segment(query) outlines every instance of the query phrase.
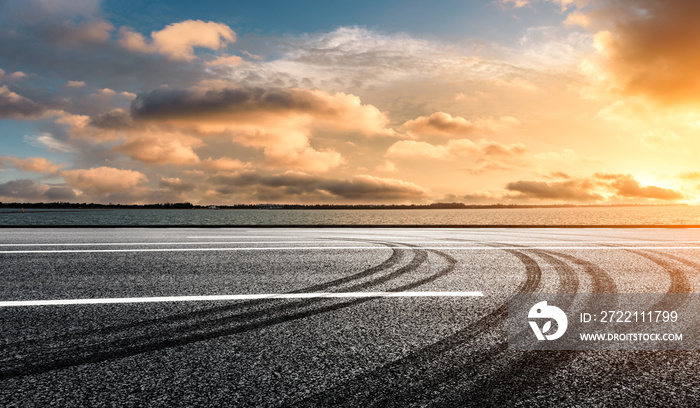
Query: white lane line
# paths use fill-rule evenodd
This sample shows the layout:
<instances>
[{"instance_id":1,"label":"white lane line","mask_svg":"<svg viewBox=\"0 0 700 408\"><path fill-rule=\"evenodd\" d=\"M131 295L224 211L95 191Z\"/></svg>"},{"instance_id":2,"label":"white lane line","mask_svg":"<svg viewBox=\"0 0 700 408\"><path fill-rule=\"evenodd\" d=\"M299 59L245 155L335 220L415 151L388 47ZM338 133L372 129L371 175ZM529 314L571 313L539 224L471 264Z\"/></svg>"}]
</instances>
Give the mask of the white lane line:
<instances>
[{"instance_id":1,"label":"white lane line","mask_svg":"<svg viewBox=\"0 0 700 408\"><path fill-rule=\"evenodd\" d=\"M565 249L583 249L587 250L594 249L610 250L631 249L700 249L700 246L614 246L595 247L591 246L529 246L499 247L483 247L471 246L467 247L449 246L392 247L380 246L319 246L315 247L230 247L208 248L155 248L121 249L53 250L1 250L0 254L22 254L45 253L112 253L145 252L201 252L224 251L285 251L308 250L385 250L389 249L408 250L424 249L431 250L464 250L481 251L504 250L523 250L534 249L549 250L556 249L560 250Z\"/></svg>"},{"instance_id":2,"label":"white lane line","mask_svg":"<svg viewBox=\"0 0 700 408\"><path fill-rule=\"evenodd\" d=\"M478 291L462 292L354 292L334 293L330 292L312 293L270 294L219 295L197 296L146 297L118 298L74 299L11 301L0 301L0 307L40 306L63 305L108 304L137 303L174 302L199 301L249 300L264 299L298 299L321 298L357 298L380 297L480 297L484 294Z\"/></svg>"},{"instance_id":3,"label":"white lane line","mask_svg":"<svg viewBox=\"0 0 700 408\"><path fill-rule=\"evenodd\" d=\"M345 242L348 240L314 240L310 241L238 241L194 242L149 242L133 243L127 242L121 243L117 242L111 243L15 243L4 243L0 244L0 247L25 247L78 246L137 246L160 245L210 245L233 244L257 244L280 243L288 244L309 243L340 242Z\"/></svg>"},{"instance_id":4,"label":"white lane line","mask_svg":"<svg viewBox=\"0 0 700 408\"><path fill-rule=\"evenodd\" d=\"M312 237L316 239L324 240L331 240L335 239L342 240L352 240L363 239L392 240L415 239L417 240L434 239L433 237L409 236L382 236L378 235L374 236L370 235L371 236L362 235L342 237L326 237L317 234L313 234ZM262 239L280 239L299 238L299 235L292 235L288 236L271 236L267 237L263 236L256 237L242 236L188 236L187 239ZM302 238L310 238L308 235Z\"/></svg>"}]
</instances>

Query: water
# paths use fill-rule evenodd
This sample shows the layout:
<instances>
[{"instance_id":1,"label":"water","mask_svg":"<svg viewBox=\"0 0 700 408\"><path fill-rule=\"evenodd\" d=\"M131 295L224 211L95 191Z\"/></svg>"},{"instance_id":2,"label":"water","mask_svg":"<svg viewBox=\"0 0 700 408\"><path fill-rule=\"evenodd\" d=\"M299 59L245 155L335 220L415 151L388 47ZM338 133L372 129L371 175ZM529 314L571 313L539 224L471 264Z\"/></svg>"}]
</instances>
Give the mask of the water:
<instances>
[{"instance_id":1,"label":"water","mask_svg":"<svg viewBox=\"0 0 700 408\"><path fill-rule=\"evenodd\" d=\"M418 209L396 210L214 210L210 209L182 210L154 210L148 209L104 210L27 210L23 213L16 209L0 209L0 226L43 225L265 225L324 225L337 224L362 225L579 225L700 225L700 206L636 206L632 207L526 208L472 209Z\"/></svg>"}]
</instances>

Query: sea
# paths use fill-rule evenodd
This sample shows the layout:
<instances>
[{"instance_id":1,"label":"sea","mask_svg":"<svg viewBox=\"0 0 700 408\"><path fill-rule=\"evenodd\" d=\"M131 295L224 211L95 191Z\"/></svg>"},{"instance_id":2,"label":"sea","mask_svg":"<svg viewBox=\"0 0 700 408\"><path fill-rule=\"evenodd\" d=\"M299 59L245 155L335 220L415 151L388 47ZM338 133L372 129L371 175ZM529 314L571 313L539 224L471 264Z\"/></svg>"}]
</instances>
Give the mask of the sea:
<instances>
[{"instance_id":1,"label":"sea","mask_svg":"<svg viewBox=\"0 0 700 408\"><path fill-rule=\"evenodd\" d=\"M321 210L287 209L72 209L55 210L35 209L0 209L0 226L162 226L319 226L342 225L385 226L418 225L431 226L476 226L525 226L529 225L554 226L621 225L700 225L700 206L686 205L653 206L538 208L433 209L325 209Z\"/></svg>"}]
</instances>

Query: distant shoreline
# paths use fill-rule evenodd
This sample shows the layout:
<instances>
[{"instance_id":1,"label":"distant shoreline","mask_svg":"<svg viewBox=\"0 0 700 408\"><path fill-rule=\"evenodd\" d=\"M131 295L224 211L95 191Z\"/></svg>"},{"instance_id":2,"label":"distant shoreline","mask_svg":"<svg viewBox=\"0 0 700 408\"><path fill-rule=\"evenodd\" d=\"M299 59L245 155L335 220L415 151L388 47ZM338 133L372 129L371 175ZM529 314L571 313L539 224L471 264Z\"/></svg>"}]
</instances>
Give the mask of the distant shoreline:
<instances>
[{"instance_id":1,"label":"distant shoreline","mask_svg":"<svg viewBox=\"0 0 700 408\"><path fill-rule=\"evenodd\" d=\"M131 209L156 209L171 210L175 209L196 210L330 210L394 210L399 209L403 210L420 209L518 209L541 208L604 208L627 207L652 207L691 206L687 204L588 204L584 205L576 204L531 204L527 205L515 204L499 204L479 205L459 203L437 203L421 205L385 205L363 204L354 205L336 204L313 204L309 205L297 204L246 204L224 205L196 205L189 203L166 203L135 205L123 204L71 203L0 203L0 209L13 209L20 210L24 209L39 210L108 210ZM0 211L0 213L14 213L17 211Z\"/></svg>"}]
</instances>

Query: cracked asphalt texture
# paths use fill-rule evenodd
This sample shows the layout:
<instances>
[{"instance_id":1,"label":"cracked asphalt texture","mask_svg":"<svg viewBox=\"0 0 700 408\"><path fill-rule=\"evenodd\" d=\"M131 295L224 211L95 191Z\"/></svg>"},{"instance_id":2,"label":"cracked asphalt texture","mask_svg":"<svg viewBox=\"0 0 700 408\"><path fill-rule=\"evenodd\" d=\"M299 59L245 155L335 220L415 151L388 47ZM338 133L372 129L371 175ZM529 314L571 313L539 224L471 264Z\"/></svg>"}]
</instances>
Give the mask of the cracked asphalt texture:
<instances>
[{"instance_id":1,"label":"cracked asphalt texture","mask_svg":"<svg viewBox=\"0 0 700 408\"><path fill-rule=\"evenodd\" d=\"M482 291L483 297L449 298L385 298L293 299L15 307L0 308L0 406L544 406L595 406L646 405L697 406L700 402L700 356L697 351L652 352L628 351L528 352L507 350L507 297L514 292L563 292L658 293L697 292L700 286L700 229L312 229L195 229L70 229L1 229L0 252L0 273L0 300L23 300L302 292L418 291ZM603 246L638 246L644 249L599 249ZM657 249L653 246L693 247L698 249ZM159 252L141 252L136 249L171 249ZM249 248L235 251L211 250L218 248Z\"/></svg>"}]
</instances>

